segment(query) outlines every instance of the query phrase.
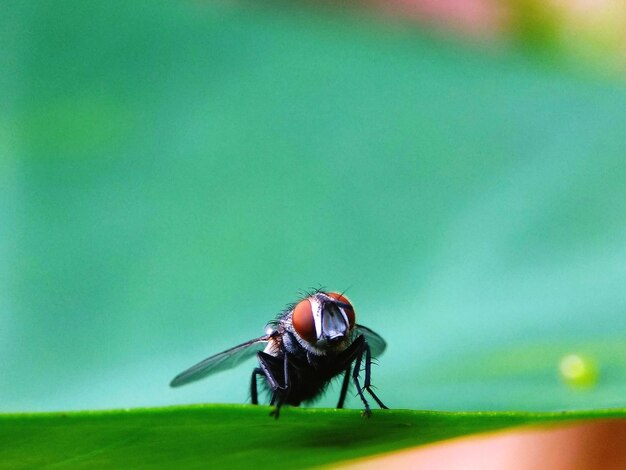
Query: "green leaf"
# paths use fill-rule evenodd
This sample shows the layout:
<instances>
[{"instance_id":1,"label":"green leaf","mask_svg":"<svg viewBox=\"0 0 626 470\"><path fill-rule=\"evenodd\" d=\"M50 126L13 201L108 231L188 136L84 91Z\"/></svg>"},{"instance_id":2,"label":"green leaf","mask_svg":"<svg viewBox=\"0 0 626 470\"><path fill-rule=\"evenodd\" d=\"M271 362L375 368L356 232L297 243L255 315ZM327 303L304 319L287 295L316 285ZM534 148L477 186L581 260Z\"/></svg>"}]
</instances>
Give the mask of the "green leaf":
<instances>
[{"instance_id":1,"label":"green leaf","mask_svg":"<svg viewBox=\"0 0 626 470\"><path fill-rule=\"evenodd\" d=\"M556 413L489 412L460 413L399 410L374 410L371 419L363 418L359 410L286 408L278 421L268 416L270 408L262 406L203 405L199 406L113 411L0 415L1 466L5 468L36 467L51 465L60 468L228 468L276 468L277 462L289 462L289 468L310 467L443 440L470 434L523 425L536 425L595 418L626 418L626 409L583 411Z\"/></svg>"}]
</instances>

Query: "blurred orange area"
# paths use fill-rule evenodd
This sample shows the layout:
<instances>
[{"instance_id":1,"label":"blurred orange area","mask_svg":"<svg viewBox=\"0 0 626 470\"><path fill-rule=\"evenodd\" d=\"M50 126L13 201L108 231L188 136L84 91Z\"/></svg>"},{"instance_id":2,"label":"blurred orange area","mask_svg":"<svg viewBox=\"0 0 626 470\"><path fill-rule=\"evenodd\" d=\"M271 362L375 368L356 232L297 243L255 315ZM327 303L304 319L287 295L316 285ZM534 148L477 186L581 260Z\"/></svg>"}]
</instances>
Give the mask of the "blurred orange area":
<instances>
[{"instance_id":1,"label":"blurred orange area","mask_svg":"<svg viewBox=\"0 0 626 470\"><path fill-rule=\"evenodd\" d=\"M626 64L626 2L622 0L470 0L374 0L375 5L392 15L415 19L443 31L453 31L468 36L504 39L530 46L535 49L558 50L597 62L612 64L612 68L623 69Z\"/></svg>"},{"instance_id":2,"label":"blurred orange area","mask_svg":"<svg viewBox=\"0 0 626 470\"><path fill-rule=\"evenodd\" d=\"M579 423L547 428L525 428L496 434L492 434L454 440L439 444L388 454L378 457L354 461L340 467L344 469L377 469L381 468L408 469L431 469L444 468L493 470L497 469L518 470L551 469L551 470L626 469L626 420L619 419Z\"/></svg>"}]
</instances>

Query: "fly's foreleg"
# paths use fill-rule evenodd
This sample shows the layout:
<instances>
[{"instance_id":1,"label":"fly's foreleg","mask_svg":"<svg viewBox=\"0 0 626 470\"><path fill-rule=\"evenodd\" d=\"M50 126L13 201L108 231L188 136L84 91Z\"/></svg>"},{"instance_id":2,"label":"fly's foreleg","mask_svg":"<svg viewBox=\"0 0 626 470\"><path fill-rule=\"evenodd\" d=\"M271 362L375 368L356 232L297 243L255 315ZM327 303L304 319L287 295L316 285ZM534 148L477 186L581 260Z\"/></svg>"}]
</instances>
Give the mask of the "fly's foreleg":
<instances>
[{"instance_id":1,"label":"fly's foreleg","mask_svg":"<svg viewBox=\"0 0 626 470\"><path fill-rule=\"evenodd\" d=\"M287 353L284 353L283 360L283 367L284 385L280 387L281 391L277 391L276 404L275 409L270 412L270 416L274 416L277 420L279 417L280 409L288 397L290 389L288 361L288 357Z\"/></svg>"},{"instance_id":2,"label":"fly's foreleg","mask_svg":"<svg viewBox=\"0 0 626 470\"><path fill-rule=\"evenodd\" d=\"M276 357L260 351L257 355L259 360L260 368L265 376L272 391L272 396L271 405L275 405L275 409L271 413L272 416L279 417L281 407L288 398L290 389L289 370L289 358L286 352L280 357Z\"/></svg>"},{"instance_id":3,"label":"fly's foreleg","mask_svg":"<svg viewBox=\"0 0 626 470\"><path fill-rule=\"evenodd\" d=\"M337 409L343 408L346 396L350 378L351 367L349 364L347 368L345 371L340 394L339 401L337 405Z\"/></svg>"}]
</instances>

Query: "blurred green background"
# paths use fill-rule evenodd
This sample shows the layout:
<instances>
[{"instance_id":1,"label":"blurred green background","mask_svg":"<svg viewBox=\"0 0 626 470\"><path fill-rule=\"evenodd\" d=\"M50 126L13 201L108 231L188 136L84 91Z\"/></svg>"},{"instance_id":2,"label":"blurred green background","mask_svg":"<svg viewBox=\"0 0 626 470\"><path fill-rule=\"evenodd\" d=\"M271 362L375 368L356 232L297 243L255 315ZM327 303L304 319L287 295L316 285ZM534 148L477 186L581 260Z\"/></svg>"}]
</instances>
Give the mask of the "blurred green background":
<instances>
[{"instance_id":1,"label":"blurred green background","mask_svg":"<svg viewBox=\"0 0 626 470\"><path fill-rule=\"evenodd\" d=\"M374 371L374 384L389 407L451 410L595 408L626 405L626 88L623 81L541 63L512 48L480 47L426 34L415 25L381 19L370 12L273 3L187 2L59 2L5 2L0 22L0 403L1 411L128 407L200 402L245 402L253 363L180 389L170 390L167 383L178 372L206 356L263 333L264 325L303 289L320 285L348 292L360 321L385 336L390 346ZM559 375L559 361L569 353L580 353L598 368L598 381L585 388L567 386ZM319 405L334 405L337 387Z\"/></svg>"}]
</instances>

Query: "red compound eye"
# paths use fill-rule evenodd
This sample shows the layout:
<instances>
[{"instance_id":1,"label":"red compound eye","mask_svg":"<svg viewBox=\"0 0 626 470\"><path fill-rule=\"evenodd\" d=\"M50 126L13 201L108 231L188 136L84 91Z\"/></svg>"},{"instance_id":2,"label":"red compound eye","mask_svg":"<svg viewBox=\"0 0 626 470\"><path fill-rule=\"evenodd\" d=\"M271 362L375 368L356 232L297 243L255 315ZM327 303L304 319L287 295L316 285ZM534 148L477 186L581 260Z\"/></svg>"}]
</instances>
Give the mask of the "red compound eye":
<instances>
[{"instance_id":1,"label":"red compound eye","mask_svg":"<svg viewBox=\"0 0 626 470\"><path fill-rule=\"evenodd\" d=\"M355 321L355 312L350 301L346 297L339 293L331 292L326 295L344 304L349 305L349 308L343 308L343 309L347 316L349 321L350 329L354 327Z\"/></svg>"},{"instance_id":2,"label":"red compound eye","mask_svg":"<svg viewBox=\"0 0 626 470\"><path fill-rule=\"evenodd\" d=\"M294 328L298 335L308 342L314 344L317 340L317 334L311 303L308 299L304 299L295 306L292 317L292 323Z\"/></svg>"}]
</instances>

